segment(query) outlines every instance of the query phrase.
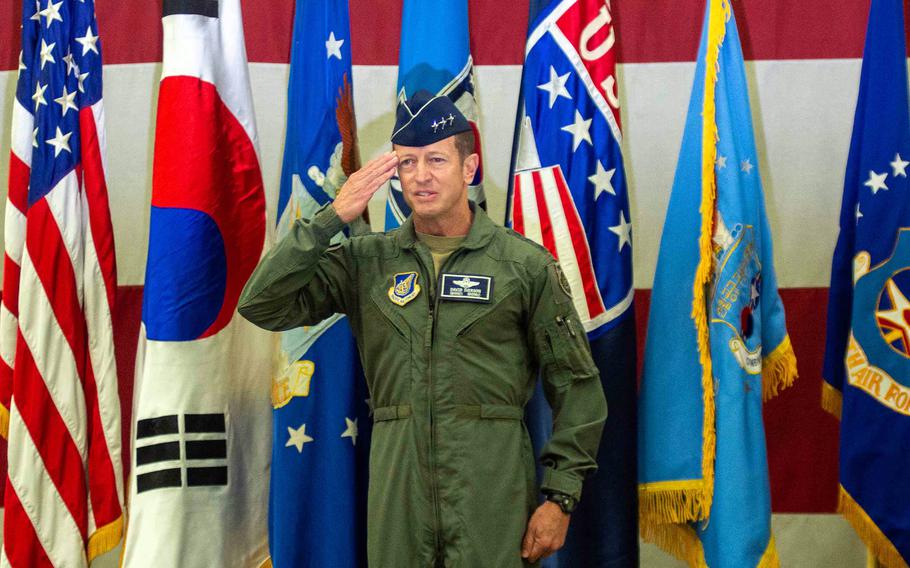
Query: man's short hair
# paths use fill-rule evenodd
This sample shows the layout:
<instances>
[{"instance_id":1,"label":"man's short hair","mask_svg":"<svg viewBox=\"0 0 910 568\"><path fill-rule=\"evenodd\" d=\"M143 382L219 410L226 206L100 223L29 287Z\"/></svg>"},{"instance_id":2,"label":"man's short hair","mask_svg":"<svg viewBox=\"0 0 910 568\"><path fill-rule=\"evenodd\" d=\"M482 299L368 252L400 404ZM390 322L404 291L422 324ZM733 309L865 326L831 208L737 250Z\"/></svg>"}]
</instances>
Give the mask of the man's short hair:
<instances>
[{"instance_id":1,"label":"man's short hair","mask_svg":"<svg viewBox=\"0 0 910 568\"><path fill-rule=\"evenodd\" d=\"M454 140L456 148L462 161L475 152L475 144L476 142L473 130L469 130L457 134L454 136Z\"/></svg>"}]
</instances>

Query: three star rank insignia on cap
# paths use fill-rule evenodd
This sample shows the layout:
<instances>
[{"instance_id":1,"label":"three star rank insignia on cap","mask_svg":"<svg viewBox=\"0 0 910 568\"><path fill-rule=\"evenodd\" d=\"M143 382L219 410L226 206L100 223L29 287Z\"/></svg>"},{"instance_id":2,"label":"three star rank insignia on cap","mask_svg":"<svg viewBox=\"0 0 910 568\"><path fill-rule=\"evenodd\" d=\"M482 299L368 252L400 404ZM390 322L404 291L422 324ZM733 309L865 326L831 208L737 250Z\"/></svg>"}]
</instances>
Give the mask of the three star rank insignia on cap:
<instances>
[{"instance_id":1,"label":"three star rank insignia on cap","mask_svg":"<svg viewBox=\"0 0 910 568\"><path fill-rule=\"evenodd\" d=\"M397 305L404 306L419 295L421 288L419 284L417 284L418 276L417 272L411 272L399 273L394 275L392 285L387 292L390 300Z\"/></svg>"},{"instance_id":2,"label":"three star rank insignia on cap","mask_svg":"<svg viewBox=\"0 0 910 568\"><path fill-rule=\"evenodd\" d=\"M429 145L454 135L472 130L470 123L454 102L446 95L435 95L425 90L420 90L407 100L400 100L396 112L396 121L391 138L392 144L414 147L420 147Z\"/></svg>"}]
</instances>

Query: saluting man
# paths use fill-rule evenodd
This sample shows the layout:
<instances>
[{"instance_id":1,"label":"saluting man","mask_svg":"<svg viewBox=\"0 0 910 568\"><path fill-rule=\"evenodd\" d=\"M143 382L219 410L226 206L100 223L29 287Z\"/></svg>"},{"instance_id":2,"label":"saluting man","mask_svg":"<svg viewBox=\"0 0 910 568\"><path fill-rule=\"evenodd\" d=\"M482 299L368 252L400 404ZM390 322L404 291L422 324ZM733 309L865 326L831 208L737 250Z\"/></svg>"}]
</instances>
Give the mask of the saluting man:
<instances>
[{"instance_id":1,"label":"saluting man","mask_svg":"<svg viewBox=\"0 0 910 568\"><path fill-rule=\"evenodd\" d=\"M377 158L349 177L335 199L308 220L298 220L288 235L263 259L243 291L238 312L257 325L274 331L315 324L337 312L346 314L356 337L371 396L373 420L368 507L368 557L371 568L504 567L532 565L561 547L585 477L596 471L595 459L606 414L606 403L585 333L574 308L567 280L548 251L507 228L496 226L481 209L469 203L467 188L479 165L471 126L449 98L421 91L399 106L392 140L394 151ZM355 237L332 247L331 238L363 213L373 195L397 170L412 215L396 231ZM543 504L539 506L534 457L523 416L539 373L554 415L553 436L541 452Z\"/></svg>"}]
</instances>

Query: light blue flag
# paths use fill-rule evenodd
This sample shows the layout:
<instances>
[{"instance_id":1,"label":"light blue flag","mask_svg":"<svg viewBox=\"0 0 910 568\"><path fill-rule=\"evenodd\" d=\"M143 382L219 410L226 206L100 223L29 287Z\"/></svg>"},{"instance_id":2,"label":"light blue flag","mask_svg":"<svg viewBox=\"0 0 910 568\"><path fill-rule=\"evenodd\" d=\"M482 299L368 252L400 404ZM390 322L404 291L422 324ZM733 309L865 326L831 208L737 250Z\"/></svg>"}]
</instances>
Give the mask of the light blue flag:
<instances>
[{"instance_id":1,"label":"light blue flag","mask_svg":"<svg viewBox=\"0 0 910 568\"><path fill-rule=\"evenodd\" d=\"M401 33L397 95L400 102L422 89L438 95L448 95L468 120L475 134L475 152L481 156L481 164L469 189L469 199L485 208L485 199L483 191L483 163L478 125L478 114L474 91L473 61L470 52L469 41L468 0L404 0ZM410 214L410 208L404 199L399 180L396 176L391 181L386 210L385 231L397 228Z\"/></svg>"},{"instance_id":2,"label":"light blue flag","mask_svg":"<svg viewBox=\"0 0 910 568\"><path fill-rule=\"evenodd\" d=\"M796 360L786 332L784 314L773 267L771 237L764 206L741 48L732 10L727 0L709 0L681 151L664 228L652 296L640 404L639 470L642 535L693 566L732 567L776 566L778 562L770 525L771 511L761 403L796 379Z\"/></svg>"},{"instance_id":3,"label":"light blue flag","mask_svg":"<svg viewBox=\"0 0 910 568\"><path fill-rule=\"evenodd\" d=\"M366 500L369 442L368 396L355 342L346 318L338 314L317 325L282 333L283 373L273 381L273 442L269 521L270 550L274 566L320 567L329 566L344 568L366 565ZM320 206L332 200L357 163L351 75L350 29L347 0L297 0L288 93L288 121L278 207L278 237L284 236L299 217L309 218ZM366 230L365 222L355 223L353 232ZM339 233L335 241L348 237Z\"/></svg>"}]
</instances>

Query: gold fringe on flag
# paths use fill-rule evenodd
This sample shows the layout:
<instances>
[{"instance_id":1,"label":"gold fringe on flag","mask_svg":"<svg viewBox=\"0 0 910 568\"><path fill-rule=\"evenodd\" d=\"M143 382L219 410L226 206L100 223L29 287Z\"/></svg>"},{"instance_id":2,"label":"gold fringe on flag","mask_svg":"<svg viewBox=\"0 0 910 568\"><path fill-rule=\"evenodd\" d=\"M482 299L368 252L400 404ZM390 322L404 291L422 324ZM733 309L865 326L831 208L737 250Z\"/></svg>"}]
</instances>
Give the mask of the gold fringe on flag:
<instances>
[{"instance_id":1,"label":"gold fringe on flag","mask_svg":"<svg viewBox=\"0 0 910 568\"><path fill-rule=\"evenodd\" d=\"M10 417L9 410L7 407L0 405L0 434L3 438L8 440L8 434Z\"/></svg>"},{"instance_id":2,"label":"gold fringe on flag","mask_svg":"<svg viewBox=\"0 0 910 568\"><path fill-rule=\"evenodd\" d=\"M716 444L713 372L710 350L710 341L708 315L708 291L714 271L713 237L716 209L716 186L715 169L718 134L716 119L715 95L719 66L719 55L731 9L727 0L710 0L709 6L702 119L702 199L699 211L702 221L699 242L700 257L693 286L693 302L691 316L695 323L700 362L702 367L703 415L702 475L704 486L702 491L690 496L699 501L696 510L704 511L704 515L698 518L706 518L710 510L713 497L714 467Z\"/></svg>"},{"instance_id":3,"label":"gold fringe on flag","mask_svg":"<svg viewBox=\"0 0 910 568\"><path fill-rule=\"evenodd\" d=\"M798 376L795 354L788 335L767 357L762 360L762 382L763 400L766 401L777 396L779 392L791 386Z\"/></svg>"},{"instance_id":4,"label":"gold fringe on flag","mask_svg":"<svg viewBox=\"0 0 910 568\"><path fill-rule=\"evenodd\" d=\"M703 547L694 530L689 525L665 524L659 525L642 525L641 535L644 540L655 544L663 550L686 564L691 568L708 568L704 555Z\"/></svg>"},{"instance_id":5,"label":"gold fringe on flag","mask_svg":"<svg viewBox=\"0 0 910 568\"><path fill-rule=\"evenodd\" d=\"M908 564L894 545L862 508L849 494L843 486L839 486L838 510L850 523L860 537L873 553L881 564L887 568L908 568Z\"/></svg>"},{"instance_id":6,"label":"gold fringe on flag","mask_svg":"<svg viewBox=\"0 0 910 568\"><path fill-rule=\"evenodd\" d=\"M124 517L121 515L118 519L99 528L88 538L87 554L88 560L90 562L97 557L115 548L120 542L124 532Z\"/></svg>"},{"instance_id":7,"label":"gold fringe on flag","mask_svg":"<svg viewBox=\"0 0 910 568\"><path fill-rule=\"evenodd\" d=\"M821 395L821 408L839 420L841 419L842 399L842 393L838 390L830 385L827 381L823 380L822 382Z\"/></svg>"},{"instance_id":8,"label":"gold fringe on flag","mask_svg":"<svg viewBox=\"0 0 910 568\"><path fill-rule=\"evenodd\" d=\"M780 561L777 553L775 540L772 533L769 539L767 547L756 568L780 568Z\"/></svg>"},{"instance_id":9,"label":"gold fringe on flag","mask_svg":"<svg viewBox=\"0 0 910 568\"><path fill-rule=\"evenodd\" d=\"M642 526L651 526L669 523L680 524L695 520L707 518L710 512L710 505L706 509L704 504L711 502L711 494L705 495L707 490L703 480L685 480L639 484L639 504L640 518Z\"/></svg>"}]
</instances>

